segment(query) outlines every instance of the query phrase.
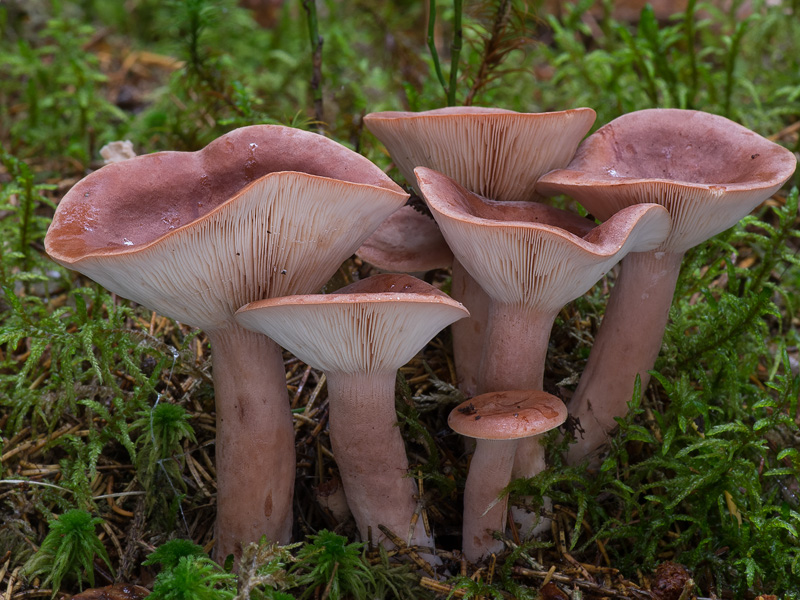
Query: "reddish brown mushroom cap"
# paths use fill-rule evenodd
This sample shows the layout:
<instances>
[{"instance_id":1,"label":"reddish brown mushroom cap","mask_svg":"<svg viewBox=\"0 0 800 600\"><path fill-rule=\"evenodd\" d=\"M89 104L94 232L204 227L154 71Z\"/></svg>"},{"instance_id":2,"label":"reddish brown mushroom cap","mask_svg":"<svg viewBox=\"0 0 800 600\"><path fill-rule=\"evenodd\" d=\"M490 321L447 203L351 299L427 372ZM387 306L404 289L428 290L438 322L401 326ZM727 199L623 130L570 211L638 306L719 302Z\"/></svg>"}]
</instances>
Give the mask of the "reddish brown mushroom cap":
<instances>
[{"instance_id":1,"label":"reddish brown mushroom cap","mask_svg":"<svg viewBox=\"0 0 800 600\"><path fill-rule=\"evenodd\" d=\"M518 439L540 434L558 427L567 419L567 408L559 398L542 391L530 390L516 390L514 391L499 391L482 394L464 402L452 410L448 418L448 425L459 434L477 439L498 440Z\"/></svg>"},{"instance_id":2,"label":"reddish brown mushroom cap","mask_svg":"<svg viewBox=\"0 0 800 600\"><path fill-rule=\"evenodd\" d=\"M402 194L402 190L367 159L322 136L293 128L269 125L256 125L231 131L197 152L160 152L141 156L116 164L107 165L78 182L61 201L48 234L47 251L57 260L68 263L89 255L127 253L197 220L242 192L246 187L268 174L290 171L376 187Z\"/></svg>"},{"instance_id":3,"label":"reddish brown mushroom cap","mask_svg":"<svg viewBox=\"0 0 800 600\"><path fill-rule=\"evenodd\" d=\"M425 166L450 176L471 191L496 200L533 200L535 182L543 173L567 164L581 140L590 129L595 119L595 112L588 108L546 113L519 113L495 108L451 107L423 112L380 112L366 115L364 120L367 127L388 149L399 170L412 186L417 186L413 171L417 166Z\"/></svg>"},{"instance_id":4,"label":"reddish brown mushroom cap","mask_svg":"<svg viewBox=\"0 0 800 600\"><path fill-rule=\"evenodd\" d=\"M236 320L243 326L266 334L304 361L327 372L357 373L395 370L410 360L435 333L451 323L470 314L462 305L429 284L408 275L384 274L374 276L350 285L333 294L290 296L253 302L241 308L236 314Z\"/></svg>"},{"instance_id":5,"label":"reddish brown mushroom cap","mask_svg":"<svg viewBox=\"0 0 800 600\"><path fill-rule=\"evenodd\" d=\"M421 190L454 254L491 297L510 305L521 306L535 306L540 310L559 310L563 305L584 293L610 268L628 252L652 249L661 242L669 229L669 216L666 210L656 205L631 207L597 228L591 221L552 207L535 203L491 202L473 194L451 179L434 171L420 167L415 170Z\"/></svg>"},{"instance_id":6,"label":"reddish brown mushroom cap","mask_svg":"<svg viewBox=\"0 0 800 600\"><path fill-rule=\"evenodd\" d=\"M369 161L338 144L315 134L278 126L254 126L233 131L196 153L169 152L143 156L102 168L77 184L61 201L45 241L46 250L55 261L82 272L113 291L171 317L208 330L223 326L242 304L264 297L317 290L388 214L402 206L408 196ZM303 172L275 170L295 167Z\"/></svg>"},{"instance_id":7,"label":"reddish brown mushroom cap","mask_svg":"<svg viewBox=\"0 0 800 600\"><path fill-rule=\"evenodd\" d=\"M659 249L666 251L682 252L732 226L785 183L795 170L797 160L790 151L723 117L699 111L672 109L649 109L623 115L601 128L585 140L568 166L545 174L537 184L537 191L547 195L568 193L603 221L623 208L638 203L656 203L665 205L673 219L672 231Z\"/></svg>"}]
</instances>

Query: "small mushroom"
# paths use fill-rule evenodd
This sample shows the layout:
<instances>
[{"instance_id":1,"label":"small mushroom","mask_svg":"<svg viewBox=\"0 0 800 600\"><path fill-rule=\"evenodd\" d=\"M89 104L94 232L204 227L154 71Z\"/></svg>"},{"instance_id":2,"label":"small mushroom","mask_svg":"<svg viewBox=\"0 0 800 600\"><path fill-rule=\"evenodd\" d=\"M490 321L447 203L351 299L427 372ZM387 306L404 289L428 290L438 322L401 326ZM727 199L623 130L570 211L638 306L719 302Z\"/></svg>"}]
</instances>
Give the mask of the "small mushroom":
<instances>
[{"instance_id":1,"label":"small mushroom","mask_svg":"<svg viewBox=\"0 0 800 600\"><path fill-rule=\"evenodd\" d=\"M294 435L280 348L269 339L239 327L232 317L237 307L260 298L317 291L385 217L405 203L407 195L367 159L322 136L285 127L262 125L236 129L197 152L164 152L141 156L106 166L78 182L60 202L44 242L48 255L61 264L85 274L111 291L179 321L204 329L211 341L217 423L216 453L217 493L216 557L241 552L241 543L256 541L263 535L282 544L290 541L292 525L291 508L295 468Z\"/></svg>"},{"instance_id":2,"label":"small mushroom","mask_svg":"<svg viewBox=\"0 0 800 600\"><path fill-rule=\"evenodd\" d=\"M417 506L415 482L407 476L408 462L395 411L395 384L397 369L411 359L438 331L469 313L463 306L429 284L407 275L384 274L367 278L327 295L290 296L254 302L236 312L236 320L244 327L266 334L308 364L325 372L328 381L330 440L347 498L362 537L366 541L370 527L375 541L385 540L377 525L382 524L411 544L433 547L433 540L425 534L421 519L412 530L412 518Z\"/></svg>"},{"instance_id":3,"label":"small mushroom","mask_svg":"<svg viewBox=\"0 0 800 600\"><path fill-rule=\"evenodd\" d=\"M586 434L571 447L567 459L574 464L599 451L616 425L615 418L625 416L638 373L644 390L660 348L683 256L687 250L731 227L785 184L797 166L793 153L726 118L698 111L671 109L651 109L630 113L612 121L587 138L568 167L553 171L541 178L536 189L546 195L569 194L601 220L610 219L616 212L640 203L656 203L668 208L673 221L667 239L650 251L630 253L624 260L580 383L570 403L570 413L579 419Z\"/></svg>"},{"instance_id":4,"label":"small mushroom","mask_svg":"<svg viewBox=\"0 0 800 600\"><path fill-rule=\"evenodd\" d=\"M88 589L71 597L71 600L141 600L145 598L150 594L150 590L141 586L132 584L117 584L99 588Z\"/></svg>"},{"instance_id":5,"label":"small mushroom","mask_svg":"<svg viewBox=\"0 0 800 600\"><path fill-rule=\"evenodd\" d=\"M563 111L539 113L522 113L496 108L464 107L450 107L422 112L379 112L366 115L364 121L368 129L385 145L403 176L419 192L413 170L418 166L426 167L450 177L470 191L492 200L509 201L531 201L536 198L535 183L541 175L553 169L566 165L595 120L595 111L589 108L580 108ZM456 259L453 264L452 296L466 306L471 316L452 325L454 354L459 388L468 396L476 394L478 373L489 304L488 297Z\"/></svg>"},{"instance_id":6,"label":"small mushroom","mask_svg":"<svg viewBox=\"0 0 800 600\"><path fill-rule=\"evenodd\" d=\"M489 392L473 398L457 406L449 415L448 424L456 433L477 439L475 452L471 460L464 494L463 531L462 549L467 559L475 563L489 554L502 550L503 543L492 538L492 531L504 532L507 518L507 497L499 498L501 491L510 483L515 454L519 440L539 435L557 427L565 421L567 414L566 407L560 399L542 391L531 390Z\"/></svg>"}]
</instances>

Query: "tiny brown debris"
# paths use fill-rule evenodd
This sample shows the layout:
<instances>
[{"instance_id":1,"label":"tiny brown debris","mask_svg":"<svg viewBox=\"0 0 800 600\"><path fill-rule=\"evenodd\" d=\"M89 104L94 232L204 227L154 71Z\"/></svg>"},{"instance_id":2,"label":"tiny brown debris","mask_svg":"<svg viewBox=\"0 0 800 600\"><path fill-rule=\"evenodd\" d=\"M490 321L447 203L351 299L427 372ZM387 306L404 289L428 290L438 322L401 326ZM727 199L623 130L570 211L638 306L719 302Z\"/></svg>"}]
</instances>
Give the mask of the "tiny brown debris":
<instances>
[{"instance_id":1,"label":"tiny brown debris","mask_svg":"<svg viewBox=\"0 0 800 600\"><path fill-rule=\"evenodd\" d=\"M554 583L551 582L544 585L540 590L540 596L542 600L569 600L569 596L563 591Z\"/></svg>"},{"instance_id":2,"label":"tiny brown debris","mask_svg":"<svg viewBox=\"0 0 800 600\"><path fill-rule=\"evenodd\" d=\"M137 585L127 584L119 584L100 588L90 589L72 597L72 600L140 600L148 596L150 592L145 588Z\"/></svg>"},{"instance_id":3,"label":"tiny brown debris","mask_svg":"<svg viewBox=\"0 0 800 600\"><path fill-rule=\"evenodd\" d=\"M458 409L459 412L466 415L471 415L477 412L477 411L473 404L471 403L465 407L461 408Z\"/></svg>"},{"instance_id":4,"label":"tiny brown debris","mask_svg":"<svg viewBox=\"0 0 800 600\"><path fill-rule=\"evenodd\" d=\"M670 561L666 561L658 566L653 577L651 589L654 600L679 600L687 583L691 577L689 571L682 565Z\"/></svg>"},{"instance_id":5,"label":"tiny brown debris","mask_svg":"<svg viewBox=\"0 0 800 600\"><path fill-rule=\"evenodd\" d=\"M343 487L339 478L334 477L322 483L315 488L314 493L315 498L320 505L330 513L334 520L338 523L342 523L348 520L351 514L344 491Z\"/></svg>"},{"instance_id":6,"label":"tiny brown debris","mask_svg":"<svg viewBox=\"0 0 800 600\"><path fill-rule=\"evenodd\" d=\"M585 429L581 426L580 419L571 415L568 415L566 420L561 426L568 435L577 439L579 434L582 440Z\"/></svg>"}]
</instances>

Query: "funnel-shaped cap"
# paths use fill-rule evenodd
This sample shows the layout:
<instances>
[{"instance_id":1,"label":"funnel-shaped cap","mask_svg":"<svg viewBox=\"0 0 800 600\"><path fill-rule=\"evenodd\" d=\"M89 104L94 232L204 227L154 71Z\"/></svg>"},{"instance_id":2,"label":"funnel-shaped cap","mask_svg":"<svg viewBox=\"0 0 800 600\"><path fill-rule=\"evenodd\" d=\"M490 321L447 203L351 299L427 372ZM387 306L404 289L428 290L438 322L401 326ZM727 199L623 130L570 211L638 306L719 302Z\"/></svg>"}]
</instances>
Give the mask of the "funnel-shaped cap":
<instances>
[{"instance_id":1,"label":"funnel-shaped cap","mask_svg":"<svg viewBox=\"0 0 800 600\"><path fill-rule=\"evenodd\" d=\"M507 201L533 200L535 181L544 173L567 164L595 120L595 112L588 108L546 113L520 113L494 108L452 107L422 112L380 112L366 115L364 120L368 128L387 148L392 158L407 181L415 187L414 167L423 166L448 175L470 190L488 198Z\"/></svg>"},{"instance_id":2,"label":"funnel-shaped cap","mask_svg":"<svg viewBox=\"0 0 800 600\"><path fill-rule=\"evenodd\" d=\"M455 256L490 296L503 303L543 311L557 311L566 303L583 294L615 264L631 251L642 251L654 248L663 240L669 229L670 219L666 210L657 205L642 205L623 210L598 228L592 222L562 210L536 203L510 203L489 201L469 192L453 180L432 170L419 167L415 170L421 190Z\"/></svg>"},{"instance_id":3,"label":"funnel-shaped cap","mask_svg":"<svg viewBox=\"0 0 800 600\"><path fill-rule=\"evenodd\" d=\"M408 275L398 274L384 274L367 278L327 295L290 296L258 301L243 307L235 314L240 326L266 334L303 361L326 372L355 374L394 371L407 362L439 331L456 320L470 315L462 305L429 284Z\"/></svg>"},{"instance_id":4,"label":"funnel-shaped cap","mask_svg":"<svg viewBox=\"0 0 800 600\"><path fill-rule=\"evenodd\" d=\"M795 171L797 161L791 152L726 118L704 112L674 109L649 109L623 115L601 128L583 142L574 158L566 168L551 172L541 177L536 190L544 195L569 194L603 221L623 208L639 203L657 203L666 207L672 217L672 230L659 250L683 252L733 225L781 187Z\"/></svg>"},{"instance_id":5,"label":"funnel-shaped cap","mask_svg":"<svg viewBox=\"0 0 800 600\"><path fill-rule=\"evenodd\" d=\"M316 291L388 215L404 204L407 195L369 161L338 144L319 135L284 127L262 125L235 130L194 153L170 152L157 153L106 166L77 183L61 201L44 243L48 254L59 263L83 273L110 290L182 322L212 331L230 321L237 307L259 298Z\"/></svg>"}]
</instances>

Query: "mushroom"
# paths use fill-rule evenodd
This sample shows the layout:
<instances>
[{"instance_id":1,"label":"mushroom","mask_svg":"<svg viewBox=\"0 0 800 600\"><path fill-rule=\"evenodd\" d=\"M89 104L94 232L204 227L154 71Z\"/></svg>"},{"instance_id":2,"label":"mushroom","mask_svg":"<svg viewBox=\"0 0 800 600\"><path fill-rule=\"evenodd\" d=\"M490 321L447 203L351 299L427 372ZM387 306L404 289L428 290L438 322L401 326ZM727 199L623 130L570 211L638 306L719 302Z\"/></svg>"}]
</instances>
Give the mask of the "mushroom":
<instances>
[{"instance_id":1,"label":"mushroom","mask_svg":"<svg viewBox=\"0 0 800 600\"><path fill-rule=\"evenodd\" d=\"M556 397L539 390L491 391L463 402L450 413L447 424L457 433L477 440L475 451L470 463L464 494L463 529L462 550L467 559L475 562L489 554L502 550L503 543L492 538L492 531L505 532L507 513L507 497L500 498L501 491L510 483L515 454L519 440L542 434L561 425L566 420L567 410L563 402Z\"/></svg>"},{"instance_id":2,"label":"mushroom","mask_svg":"<svg viewBox=\"0 0 800 600\"><path fill-rule=\"evenodd\" d=\"M453 254L442 237L434 220L429 216L422 214L412 207L407 205L401 208L387 218L356 252L357 256L379 269L390 272L423 273L434 269L450 267L453 261Z\"/></svg>"},{"instance_id":3,"label":"mushroom","mask_svg":"<svg viewBox=\"0 0 800 600\"><path fill-rule=\"evenodd\" d=\"M364 121L368 129L385 145L398 168L407 181L419 192L413 170L420 165L450 176L467 189L489 199L505 201L530 201L536 198L535 183L541 175L553 169L566 165L595 120L595 111L587 108L541 113L521 113L495 108L463 107L449 107L423 112L379 112L366 115ZM454 324L452 328L455 364L461 390L469 397L477 391L477 377L489 302L484 292L456 259L453 264L453 277L451 295L467 307L471 316Z\"/></svg>"},{"instance_id":4,"label":"mushroom","mask_svg":"<svg viewBox=\"0 0 800 600\"><path fill-rule=\"evenodd\" d=\"M451 178L420 166L415 171L420 189L456 258L490 296L489 317L478 379L479 393L502 390L542 389L544 367L550 332L557 313L565 304L583 294L629 251L655 248L669 231L669 215L662 206L640 205L621 211L601 226L571 213L537 203L501 202L487 200L468 191ZM532 477L545 468L543 450L537 441L524 440L519 446L514 468L514 477ZM521 514L515 515L527 530L533 521Z\"/></svg>"},{"instance_id":5,"label":"mushroom","mask_svg":"<svg viewBox=\"0 0 800 600\"><path fill-rule=\"evenodd\" d=\"M589 108L580 108L563 111L539 113L522 113L496 108L466 107L450 107L421 112L402 112L390 111L367 114L364 118L365 125L386 147L404 178L419 192L413 169L423 166L449 176L469 190L487 198L506 201L530 201L536 199L535 184L541 175L568 162L595 120L595 111Z\"/></svg>"},{"instance_id":6,"label":"mushroom","mask_svg":"<svg viewBox=\"0 0 800 600\"><path fill-rule=\"evenodd\" d=\"M601 220L609 219L619 210L643 202L665 205L673 218L668 238L648 252L632 252L623 261L583 376L570 403L570 413L581 421L585 436L570 448L568 462L576 464L602 447L616 423L615 418L624 416L633 393L636 374L641 378L641 388L645 388L659 351L684 252L732 226L781 187L795 171L796 159L790 151L723 117L698 111L671 109L650 109L627 114L609 123L587 138L568 167L548 173L537 183L537 190L546 195L569 194Z\"/></svg>"},{"instance_id":7,"label":"mushroom","mask_svg":"<svg viewBox=\"0 0 800 600\"><path fill-rule=\"evenodd\" d=\"M306 363L325 372L328 381L330 440L347 499L362 537L366 540L371 527L373 539L385 540L377 525L384 525L411 544L432 547L433 541L424 531L421 520L409 531L417 505L414 480L407 477L408 462L395 411L395 384L397 369L408 361L440 330L458 319L468 316L466 308L432 286L408 275L383 274L367 278L327 295L301 295L258 301L243 307L236 313L236 319L242 326L268 335Z\"/></svg>"},{"instance_id":8,"label":"mushroom","mask_svg":"<svg viewBox=\"0 0 800 600\"><path fill-rule=\"evenodd\" d=\"M261 125L231 131L196 153L160 152L109 165L78 182L60 202L44 242L48 254L60 264L83 273L111 291L179 321L204 329L211 342L217 419L216 466L218 474L216 556L220 561L233 551L238 557L243 542L256 541L263 535L282 544L291 540L291 504L295 468L294 434L280 349L273 341L237 326L232 316L237 308L256 299L318 290L386 216L404 204L407 195L367 159L322 136L285 127Z\"/></svg>"}]
</instances>

